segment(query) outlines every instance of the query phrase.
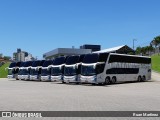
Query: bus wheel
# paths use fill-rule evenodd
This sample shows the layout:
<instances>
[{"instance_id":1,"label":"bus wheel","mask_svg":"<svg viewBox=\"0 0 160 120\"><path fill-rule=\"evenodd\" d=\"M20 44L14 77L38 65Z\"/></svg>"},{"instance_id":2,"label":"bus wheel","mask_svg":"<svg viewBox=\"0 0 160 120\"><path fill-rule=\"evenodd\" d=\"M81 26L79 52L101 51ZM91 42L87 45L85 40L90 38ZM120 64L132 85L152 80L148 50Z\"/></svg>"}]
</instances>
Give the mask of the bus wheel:
<instances>
[{"instance_id":1,"label":"bus wheel","mask_svg":"<svg viewBox=\"0 0 160 120\"><path fill-rule=\"evenodd\" d=\"M146 81L146 77L144 75L142 79L143 82Z\"/></svg>"},{"instance_id":2,"label":"bus wheel","mask_svg":"<svg viewBox=\"0 0 160 120\"><path fill-rule=\"evenodd\" d=\"M111 83L114 84L116 83L116 77L112 77Z\"/></svg>"},{"instance_id":3,"label":"bus wheel","mask_svg":"<svg viewBox=\"0 0 160 120\"><path fill-rule=\"evenodd\" d=\"M63 84L66 84L64 83L66 82L62 81Z\"/></svg>"},{"instance_id":4,"label":"bus wheel","mask_svg":"<svg viewBox=\"0 0 160 120\"><path fill-rule=\"evenodd\" d=\"M78 82L76 82L76 84L81 84Z\"/></svg>"},{"instance_id":5,"label":"bus wheel","mask_svg":"<svg viewBox=\"0 0 160 120\"><path fill-rule=\"evenodd\" d=\"M110 84L110 77L106 77L104 84L106 85Z\"/></svg>"},{"instance_id":6,"label":"bus wheel","mask_svg":"<svg viewBox=\"0 0 160 120\"><path fill-rule=\"evenodd\" d=\"M140 82L141 82L141 76L138 76L138 77L137 81Z\"/></svg>"}]
</instances>

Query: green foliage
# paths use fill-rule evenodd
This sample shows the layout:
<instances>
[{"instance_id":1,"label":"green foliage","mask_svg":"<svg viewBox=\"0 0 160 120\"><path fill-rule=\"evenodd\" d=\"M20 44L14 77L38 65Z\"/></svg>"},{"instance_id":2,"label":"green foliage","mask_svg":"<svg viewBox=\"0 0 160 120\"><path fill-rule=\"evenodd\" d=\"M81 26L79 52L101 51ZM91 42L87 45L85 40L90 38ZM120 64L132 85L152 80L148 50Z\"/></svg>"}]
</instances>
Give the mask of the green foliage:
<instances>
[{"instance_id":1,"label":"green foliage","mask_svg":"<svg viewBox=\"0 0 160 120\"><path fill-rule=\"evenodd\" d=\"M4 60L10 60L12 58L9 56L4 56L4 58L3 56Z\"/></svg>"},{"instance_id":2,"label":"green foliage","mask_svg":"<svg viewBox=\"0 0 160 120\"><path fill-rule=\"evenodd\" d=\"M151 55L152 61L152 69L158 72L160 72L160 55L153 55L152 57Z\"/></svg>"},{"instance_id":3,"label":"green foliage","mask_svg":"<svg viewBox=\"0 0 160 120\"><path fill-rule=\"evenodd\" d=\"M156 48L159 44L160 46L160 36L155 37L151 42L151 45L155 46Z\"/></svg>"},{"instance_id":4,"label":"green foliage","mask_svg":"<svg viewBox=\"0 0 160 120\"><path fill-rule=\"evenodd\" d=\"M151 45L150 46L140 47L140 46L136 48L136 54L149 55L149 52L153 51L154 49Z\"/></svg>"},{"instance_id":5,"label":"green foliage","mask_svg":"<svg viewBox=\"0 0 160 120\"><path fill-rule=\"evenodd\" d=\"M136 48L136 54L141 54L141 47L140 46Z\"/></svg>"},{"instance_id":6,"label":"green foliage","mask_svg":"<svg viewBox=\"0 0 160 120\"><path fill-rule=\"evenodd\" d=\"M9 61L8 63L6 63L0 67L0 78L6 78L8 73L8 71L4 69L10 65Z\"/></svg>"}]
</instances>

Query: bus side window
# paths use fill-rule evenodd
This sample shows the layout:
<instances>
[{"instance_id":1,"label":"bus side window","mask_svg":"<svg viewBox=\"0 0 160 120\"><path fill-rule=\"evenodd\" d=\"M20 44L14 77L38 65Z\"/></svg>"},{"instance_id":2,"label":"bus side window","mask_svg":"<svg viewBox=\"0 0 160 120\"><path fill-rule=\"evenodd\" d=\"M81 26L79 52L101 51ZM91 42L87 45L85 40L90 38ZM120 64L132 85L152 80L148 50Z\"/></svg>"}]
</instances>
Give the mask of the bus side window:
<instances>
[{"instance_id":1,"label":"bus side window","mask_svg":"<svg viewBox=\"0 0 160 120\"><path fill-rule=\"evenodd\" d=\"M117 71L113 68L111 69L106 70L106 74L113 74Z\"/></svg>"}]
</instances>

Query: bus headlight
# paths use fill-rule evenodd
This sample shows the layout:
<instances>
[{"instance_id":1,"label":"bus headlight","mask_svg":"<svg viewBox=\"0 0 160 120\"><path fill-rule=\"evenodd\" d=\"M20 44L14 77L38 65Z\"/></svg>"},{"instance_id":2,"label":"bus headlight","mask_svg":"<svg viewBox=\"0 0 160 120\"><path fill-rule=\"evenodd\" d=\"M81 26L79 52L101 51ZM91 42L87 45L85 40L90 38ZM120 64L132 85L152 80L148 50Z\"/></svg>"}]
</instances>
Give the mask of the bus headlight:
<instances>
[{"instance_id":1,"label":"bus headlight","mask_svg":"<svg viewBox=\"0 0 160 120\"><path fill-rule=\"evenodd\" d=\"M97 81L97 77L95 75L93 81L97 82L95 81Z\"/></svg>"}]
</instances>

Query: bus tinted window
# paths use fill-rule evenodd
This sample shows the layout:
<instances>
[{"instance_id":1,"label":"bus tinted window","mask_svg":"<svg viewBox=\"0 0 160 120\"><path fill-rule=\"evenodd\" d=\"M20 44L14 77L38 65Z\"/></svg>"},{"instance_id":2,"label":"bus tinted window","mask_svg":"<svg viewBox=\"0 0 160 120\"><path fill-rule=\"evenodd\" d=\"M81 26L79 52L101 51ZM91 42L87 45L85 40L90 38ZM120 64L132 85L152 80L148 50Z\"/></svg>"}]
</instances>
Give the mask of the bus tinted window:
<instances>
[{"instance_id":1,"label":"bus tinted window","mask_svg":"<svg viewBox=\"0 0 160 120\"><path fill-rule=\"evenodd\" d=\"M43 66L43 65L45 61L46 60L42 60L41 59L40 64L39 66Z\"/></svg>"},{"instance_id":2,"label":"bus tinted window","mask_svg":"<svg viewBox=\"0 0 160 120\"><path fill-rule=\"evenodd\" d=\"M32 65L32 67L36 67L40 65L41 61L34 61Z\"/></svg>"},{"instance_id":3,"label":"bus tinted window","mask_svg":"<svg viewBox=\"0 0 160 120\"><path fill-rule=\"evenodd\" d=\"M108 57L109 53L100 53L99 56L98 62L106 62L106 61Z\"/></svg>"},{"instance_id":4,"label":"bus tinted window","mask_svg":"<svg viewBox=\"0 0 160 120\"><path fill-rule=\"evenodd\" d=\"M16 65L17 66L19 67L21 63L22 62L17 62Z\"/></svg>"},{"instance_id":5,"label":"bus tinted window","mask_svg":"<svg viewBox=\"0 0 160 120\"><path fill-rule=\"evenodd\" d=\"M43 64L43 67L47 67L52 64L52 61L51 60L47 60L49 61L45 61Z\"/></svg>"},{"instance_id":6,"label":"bus tinted window","mask_svg":"<svg viewBox=\"0 0 160 120\"><path fill-rule=\"evenodd\" d=\"M79 56L70 56L69 58L68 56L66 63L67 65L76 64L78 62L79 58Z\"/></svg>"},{"instance_id":7,"label":"bus tinted window","mask_svg":"<svg viewBox=\"0 0 160 120\"><path fill-rule=\"evenodd\" d=\"M86 55L80 55L79 60L79 62L82 62L85 56Z\"/></svg>"},{"instance_id":8,"label":"bus tinted window","mask_svg":"<svg viewBox=\"0 0 160 120\"><path fill-rule=\"evenodd\" d=\"M9 68L12 68L16 66L16 63L14 62L10 64Z\"/></svg>"},{"instance_id":9,"label":"bus tinted window","mask_svg":"<svg viewBox=\"0 0 160 120\"><path fill-rule=\"evenodd\" d=\"M117 55L111 55L109 61L109 63L116 62L121 62L126 63L124 62L129 63L142 63L147 64L151 63L151 58L139 57L135 56L131 56Z\"/></svg>"},{"instance_id":10,"label":"bus tinted window","mask_svg":"<svg viewBox=\"0 0 160 120\"><path fill-rule=\"evenodd\" d=\"M26 62L21 62L20 67L23 67L25 63Z\"/></svg>"},{"instance_id":11,"label":"bus tinted window","mask_svg":"<svg viewBox=\"0 0 160 120\"><path fill-rule=\"evenodd\" d=\"M53 65L60 65L64 63L65 61L65 57L61 57L57 58L54 60Z\"/></svg>"},{"instance_id":12,"label":"bus tinted window","mask_svg":"<svg viewBox=\"0 0 160 120\"><path fill-rule=\"evenodd\" d=\"M83 63L96 63L98 60L98 54L89 54L85 55L84 60L83 58Z\"/></svg>"},{"instance_id":13,"label":"bus tinted window","mask_svg":"<svg viewBox=\"0 0 160 120\"><path fill-rule=\"evenodd\" d=\"M33 62L34 61L27 61L24 66L25 67L31 66Z\"/></svg>"},{"instance_id":14,"label":"bus tinted window","mask_svg":"<svg viewBox=\"0 0 160 120\"><path fill-rule=\"evenodd\" d=\"M110 68L112 69L108 69L106 72L106 74L138 74L139 70L139 68Z\"/></svg>"}]
</instances>

